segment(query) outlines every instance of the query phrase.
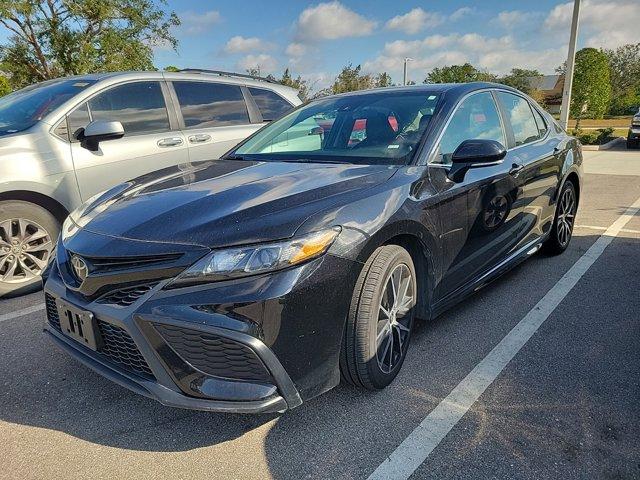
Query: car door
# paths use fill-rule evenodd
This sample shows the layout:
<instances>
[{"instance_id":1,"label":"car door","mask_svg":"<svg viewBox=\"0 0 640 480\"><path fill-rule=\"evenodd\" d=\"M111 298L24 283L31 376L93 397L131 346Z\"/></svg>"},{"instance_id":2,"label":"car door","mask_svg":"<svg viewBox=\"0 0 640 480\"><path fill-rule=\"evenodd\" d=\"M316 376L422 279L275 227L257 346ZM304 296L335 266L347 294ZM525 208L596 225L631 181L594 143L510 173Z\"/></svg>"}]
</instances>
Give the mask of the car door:
<instances>
[{"instance_id":1,"label":"car door","mask_svg":"<svg viewBox=\"0 0 640 480\"><path fill-rule=\"evenodd\" d=\"M171 119L165 100L167 96L162 83L158 81L137 81L117 85L100 92L77 107L67 115L67 121L71 135L74 139L71 144L71 153L81 196L85 200L95 194L122 182L152 171L176 164L188 162L188 152L184 136L177 128L177 121ZM75 138L77 132L91 121L99 119L122 122L125 134L121 139L100 142L98 151L92 151L84 147Z\"/></svg>"},{"instance_id":2,"label":"car door","mask_svg":"<svg viewBox=\"0 0 640 480\"><path fill-rule=\"evenodd\" d=\"M188 142L190 160L194 161L216 159L258 129L261 125L258 121L252 123L244 94L240 85L205 81L180 80L171 82L178 108L182 131Z\"/></svg>"},{"instance_id":3,"label":"car door","mask_svg":"<svg viewBox=\"0 0 640 480\"><path fill-rule=\"evenodd\" d=\"M453 113L443 131L429 164L429 174L433 187L438 193L438 207L441 220L441 239L443 246L443 276L436 290L436 297L444 299L510 254L517 246L525 228L521 214L519 199L520 192L519 179L511 164L504 161L494 164L468 170L461 181L453 182L449 177L452 153L466 139L488 139L495 140L506 146L508 139L503 120L492 92L487 90L474 93L462 100Z\"/></svg>"},{"instance_id":4,"label":"car door","mask_svg":"<svg viewBox=\"0 0 640 480\"><path fill-rule=\"evenodd\" d=\"M526 235L519 239L519 245L525 246L540 239L551 227L554 214L554 196L560 180L563 158L563 152L559 146L560 140L548 134L548 127L543 117L525 97L499 89L495 94L506 121L509 140L509 149L505 161L511 164L522 188L519 202L523 220L526 224Z\"/></svg>"}]
</instances>

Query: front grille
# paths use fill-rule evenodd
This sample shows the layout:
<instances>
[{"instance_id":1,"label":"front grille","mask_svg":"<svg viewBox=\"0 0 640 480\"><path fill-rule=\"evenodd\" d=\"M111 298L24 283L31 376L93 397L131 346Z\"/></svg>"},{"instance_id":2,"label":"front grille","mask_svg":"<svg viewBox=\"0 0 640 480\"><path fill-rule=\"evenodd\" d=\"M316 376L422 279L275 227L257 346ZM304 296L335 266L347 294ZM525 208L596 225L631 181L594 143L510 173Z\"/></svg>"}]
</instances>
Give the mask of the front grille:
<instances>
[{"instance_id":1,"label":"front grille","mask_svg":"<svg viewBox=\"0 0 640 480\"><path fill-rule=\"evenodd\" d=\"M253 350L245 345L229 339L215 335L184 328L161 324L154 324L155 328L178 355L195 368L209 375L238 380L269 382L271 378L269 372Z\"/></svg>"},{"instance_id":2,"label":"front grille","mask_svg":"<svg viewBox=\"0 0 640 480\"><path fill-rule=\"evenodd\" d=\"M51 294L45 293L45 300L47 317L49 322L53 327L59 331L61 331L60 321L55 299Z\"/></svg>"},{"instance_id":3,"label":"front grille","mask_svg":"<svg viewBox=\"0 0 640 480\"><path fill-rule=\"evenodd\" d=\"M153 373L131 337L125 330L117 326L96 318L98 328L102 341L97 353L106 360L129 372L144 377L154 379ZM58 331L62 331L58 312L54 296L45 293L47 315L49 323Z\"/></svg>"},{"instance_id":4,"label":"front grille","mask_svg":"<svg viewBox=\"0 0 640 480\"><path fill-rule=\"evenodd\" d=\"M102 321L98 319L97 323L103 342L99 352L108 358L108 360L119 365L124 369L136 374L153 378L153 374L144 358L138 349L134 341L125 330L115 325Z\"/></svg>"},{"instance_id":5,"label":"front grille","mask_svg":"<svg viewBox=\"0 0 640 480\"><path fill-rule=\"evenodd\" d=\"M121 289L108 293L96 300L97 303L108 304L125 307L132 305L137 300L144 295L152 290L158 283L151 283L149 284L139 285Z\"/></svg>"},{"instance_id":6,"label":"front grille","mask_svg":"<svg viewBox=\"0 0 640 480\"><path fill-rule=\"evenodd\" d=\"M169 254L125 257L90 257L78 255L89 264L91 271L106 271L126 269L135 269L152 265L173 261L182 256L181 252L174 254ZM74 252L68 250L69 258L73 258Z\"/></svg>"}]
</instances>

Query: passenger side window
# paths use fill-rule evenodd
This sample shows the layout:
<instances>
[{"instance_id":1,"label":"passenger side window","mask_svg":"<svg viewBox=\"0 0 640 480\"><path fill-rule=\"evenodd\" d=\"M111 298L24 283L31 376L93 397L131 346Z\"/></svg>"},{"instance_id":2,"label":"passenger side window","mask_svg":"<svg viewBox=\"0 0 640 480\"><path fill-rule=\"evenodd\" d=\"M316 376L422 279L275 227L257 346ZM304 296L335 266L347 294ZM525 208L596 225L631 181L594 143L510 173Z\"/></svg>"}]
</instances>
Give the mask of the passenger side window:
<instances>
[{"instance_id":1,"label":"passenger side window","mask_svg":"<svg viewBox=\"0 0 640 480\"><path fill-rule=\"evenodd\" d=\"M97 95L88 102L92 121L101 119L121 122L124 128L125 135L140 134L169 131L170 127L167 109L159 82L135 82L117 86Z\"/></svg>"},{"instance_id":2,"label":"passenger side window","mask_svg":"<svg viewBox=\"0 0 640 480\"><path fill-rule=\"evenodd\" d=\"M264 121L271 121L279 117L290 110L293 106L274 92L269 90L249 87L248 89L257 105L259 109Z\"/></svg>"},{"instance_id":3,"label":"passenger side window","mask_svg":"<svg viewBox=\"0 0 640 480\"><path fill-rule=\"evenodd\" d=\"M451 164L452 154L463 141L473 139L486 139L495 140L506 146L505 137L496 105L490 92L481 92L472 95L464 100L456 109L441 139L436 158L433 163L446 164Z\"/></svg>"},{"instance_id":4,"label":"passenger side window","mask_svg":"<svg viewBox=\"0 0 640 480\"><path fill-rule=\"evenodd\" d=\"M539 133L539 137L541 138L545 136L548 128L544 119L537 109L532 106L532 109Z\"/></svg>"},{"instance_id":5,"label":"passenger side window","mask_svg":"<svg viewBox=\"0 0 640 480\"><path fill-rule=\"evenodd\" d=\"M506 110L508 117L512 127L515 139L515 147L538 140L541 136L528 101L519 96L504 92L498 92L498 96L503 105Z\"/></svg>"},{"instance_id":6,"label":"passenger side window","mask_svg":"<svg viewBox=\"0 0 640 480\"><path fill-rule=\"evenodd\" d=\"M250 122L245 100L240 87L233 85L202 82L175 81L173 83L186 128L198 127L202 128L235 125L249 124Z\"/></svg>"}]
</instances>

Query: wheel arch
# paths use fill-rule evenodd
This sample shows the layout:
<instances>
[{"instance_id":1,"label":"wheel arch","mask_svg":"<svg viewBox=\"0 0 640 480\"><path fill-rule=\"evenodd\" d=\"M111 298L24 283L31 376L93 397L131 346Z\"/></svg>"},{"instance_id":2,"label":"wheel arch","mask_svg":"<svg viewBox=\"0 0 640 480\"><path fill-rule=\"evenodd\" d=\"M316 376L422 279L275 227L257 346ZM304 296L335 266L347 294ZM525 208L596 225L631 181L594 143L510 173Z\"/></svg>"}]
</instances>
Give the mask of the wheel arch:
<instances>
[{"instance_id":1,"label":"wheel arch","mask_svg":"<svg viewBox=\"0 0 640 480\"><path fill-rule=\"evenodd\" d=\"M437 265L434 256L437 246L435 239L431 233L421 225L417 225L413 222L406 221L388 226L374 235L360 251L359 259L363 264L378 247L386 245L398 245L406 249L412 257L416 271L418 292L417 318L427 319L431 317L431 303L433 291L436 281Z\"/></svg>"},{"instance_id":2,"label":"wheel arch","mask_svg":"<svg viewBox=\"0 0 640 480\"><path fill-rule=\"evenodd\" d=\"M58 201L44 194L37 192L25 190L10 190L12 191L0 192L0 201L8 201L12 200L28 202L39 206L49 211L61 224L70 212Z\"/></svg>"}]
</instances>

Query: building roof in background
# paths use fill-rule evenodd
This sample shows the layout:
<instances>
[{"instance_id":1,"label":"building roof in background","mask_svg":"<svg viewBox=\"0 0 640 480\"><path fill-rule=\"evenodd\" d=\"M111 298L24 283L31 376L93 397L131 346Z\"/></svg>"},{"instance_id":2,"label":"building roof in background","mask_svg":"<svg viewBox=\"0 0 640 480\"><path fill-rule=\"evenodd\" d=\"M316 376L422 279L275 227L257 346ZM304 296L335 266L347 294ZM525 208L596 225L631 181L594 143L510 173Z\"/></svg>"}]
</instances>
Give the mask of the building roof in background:
<instances>
[{"instance_id":1,"label":"building roof in background","mask_svg":"<svg viewBox=\"0 0 640 480\"><path fill-rule=\"evenodd\" d=\"M550 93L553 91L561 90L563 86L564 75L545 75L538 77L529 77L529 82L531 87L535 89L540 90L546 93Z\"/></svg>"}]
</instances>

